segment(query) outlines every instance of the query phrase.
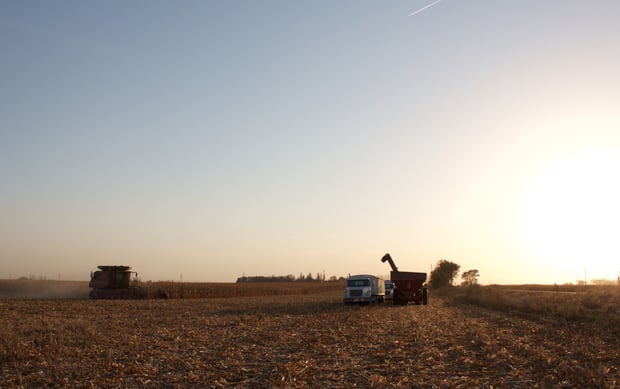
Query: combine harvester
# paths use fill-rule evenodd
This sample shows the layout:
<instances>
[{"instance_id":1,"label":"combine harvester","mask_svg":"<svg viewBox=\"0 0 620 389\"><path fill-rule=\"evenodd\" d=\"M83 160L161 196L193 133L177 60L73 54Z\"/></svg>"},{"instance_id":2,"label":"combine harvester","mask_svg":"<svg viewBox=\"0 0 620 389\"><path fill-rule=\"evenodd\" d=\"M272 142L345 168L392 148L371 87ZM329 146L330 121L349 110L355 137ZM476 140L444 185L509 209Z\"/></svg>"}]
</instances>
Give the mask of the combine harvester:
<instances>
[{"instance_id":1,"label":"combine harvester","mask_svg":"<svg viewBox=\"0 0 620 389\"><path fill-rule=\"evenodd\" d=\"M131 267L127 266L107 265L102 265L97 267L101 270L91 272L91 279L88 286L92 289L89 295L91 299L143 299L147 297L146 291L140 285L137 273L131 271Z\"/></svg>"},{"instance_id":2,"label":"combine harvester","mask_svg":"<svg viewBox=\"0 0 620 389\"><path fill-rule=\"evenodd\" d=\"M389 253L386 253L380 261L384 262L388 261L392 269L390 274L390 278L394 285L393 295L392 297L394 305L404 305L411 301L418 305L422 304L427 306L428 300L428 290L425 283L427 277L427 273L415 272L409 272L399 271Z\"/></svg>"}]
</instances>

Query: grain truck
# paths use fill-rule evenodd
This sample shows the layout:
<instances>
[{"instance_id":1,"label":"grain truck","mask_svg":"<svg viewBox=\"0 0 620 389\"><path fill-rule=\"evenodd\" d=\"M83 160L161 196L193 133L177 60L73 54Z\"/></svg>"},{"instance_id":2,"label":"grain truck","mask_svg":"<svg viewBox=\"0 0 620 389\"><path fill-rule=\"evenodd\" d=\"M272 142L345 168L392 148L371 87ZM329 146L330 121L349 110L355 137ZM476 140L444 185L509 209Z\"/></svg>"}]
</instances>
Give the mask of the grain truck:
<instances>
[{"instance_id":1,"label":"grain truck","mask_svg":"<svg viewBox=\"0 0 620 389\"><path fill-rule=\"evenodd\" d=\"M349 276L346 281L347 284L343 299L345 304L355 304L353 303L365 304L383 302L385 298L385 288L384 281L382 278L371 275L362 275Z\"/></svg>"}]
</instances>

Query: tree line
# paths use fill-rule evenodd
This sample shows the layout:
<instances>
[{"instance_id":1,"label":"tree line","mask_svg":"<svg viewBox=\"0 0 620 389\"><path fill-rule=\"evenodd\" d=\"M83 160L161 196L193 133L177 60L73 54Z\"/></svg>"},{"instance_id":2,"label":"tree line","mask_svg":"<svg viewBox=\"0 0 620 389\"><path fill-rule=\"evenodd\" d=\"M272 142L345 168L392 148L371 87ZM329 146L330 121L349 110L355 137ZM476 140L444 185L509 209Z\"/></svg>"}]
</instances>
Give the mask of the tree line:
<instances>
[{"instance_id":1,"label":"tree line","mask_svg":"<svg viewBox=\"0 0 620 389\"><path fill-rule=\"evenodd\" d=\"M237 283L251 282L253 283L294 282L335 282L345 280L345 278L333 276L326 279L325 272L318 272L314 275L311 273L306 274L300 273L297 277L291 274L286 275L256 276L242 276L236 279ZM429 287L433 289L454 285L455 279L460 271L460 265L442 258L437 264L430 275ZM462 281L461 285L474 285L478 283L479 272L475 269L466 271L462 275Z\"/></svg>"},{"instance_id":2,"label":"tree line","mask_svg":"<svg viewBox=\"0 0 620 389\"><path fill-rule=\"evenodd\" d=\"M443 259L438 261L430 276L429 287L433 289L449 286L453 286L454 284L460 269L460 265L450 261ZM478 279L480 275L478 269L473 269L462 272L461 276L461 286L472 286L478 284ZM596 285L613 285L614 281L603 279L592 279L589 284ZM586 285L586 280L578 280L577 285ZM620 275L617 280L617 283L620 287Z\"/></svg>"},{"instance_id":3,"label":"tree line","mask_svg":"<svg viewBox=\"0 0 620 389\"><path fill-rule=\"evenodd\" d=\"M344 277L331 276L327 279L324 272L319 272L314 275L309 272L306 276L302 273L297 277L291 274L283 276L278 276L274 275L270 276L244 276L237 278L237 283L250 282L260 283L261 282L335 282L339 281L344 280Z\"/></svg>"},{"instance_id":4,"label":"tree line","mask_svg":"<svg viewBox=\"0 0 620 389\"><path fill-rule=\"evenodd\" d=\"M435 267L431 272L429 287L432 289L436 289L448 286L453 286L455 279L457 276L460 269L460 265L450 261L443 259L437 263ZM479 271L475 269L464 271L461 276L462 280L461 285L465 286L469 286L478 284Z\"/></svg>"}]
</instances>

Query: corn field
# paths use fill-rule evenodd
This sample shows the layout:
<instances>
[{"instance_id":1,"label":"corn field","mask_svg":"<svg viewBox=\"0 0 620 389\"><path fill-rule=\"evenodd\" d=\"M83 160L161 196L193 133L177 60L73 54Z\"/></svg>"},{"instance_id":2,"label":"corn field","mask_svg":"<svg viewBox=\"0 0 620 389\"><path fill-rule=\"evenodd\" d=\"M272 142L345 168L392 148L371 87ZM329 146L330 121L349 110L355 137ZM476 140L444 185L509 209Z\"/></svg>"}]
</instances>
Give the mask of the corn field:
<instances>
[{"instance_id":1,"label":"corn field","mask_svg":"<svg viewBox=\"0 0 620 389\"><path fill-rule=\"evenodd\" d=\"M428 306L380 304L365 306L345 306L342 302L342 291L313 289L295 294L162 300L36 300L0 299L0 388L68 387L73 388L250 388L283 387L377 388L564 387L620 387L620 339L604 329L578 322L560 321L544 314L526 316L483 306L453 302L451 298L431 297Z\"/></svg>"}]
</instances>

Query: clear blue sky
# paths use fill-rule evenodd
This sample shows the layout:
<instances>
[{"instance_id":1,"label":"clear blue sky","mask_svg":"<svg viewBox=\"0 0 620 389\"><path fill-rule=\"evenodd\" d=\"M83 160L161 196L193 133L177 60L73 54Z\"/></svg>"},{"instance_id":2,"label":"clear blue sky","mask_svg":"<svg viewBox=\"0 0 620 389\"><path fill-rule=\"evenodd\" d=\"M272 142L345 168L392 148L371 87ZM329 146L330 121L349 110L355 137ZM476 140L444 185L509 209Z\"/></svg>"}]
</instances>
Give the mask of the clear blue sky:
<instances>
[{"instance_id":1,"label":"clear blue sky","mask_svg":"<svg viewBox=\"0 0 620 389\"><path fill-rule=\"evenodd\" d=\"M460 263L462 270L479 269L482 283L574 282L585 277L615 279L620 271L620 179L620 1L465 1L445 0L409 17L432 1L284 1L0 1L0 279L30 275L83 280L100 264L129 264L146 279L197 281L233 281L241 275L278 275L325 272L327 276L360 273L389 274L380 257L390 251L401 270L426 271L441 258Z\"/></svg>"}]
</instances>

